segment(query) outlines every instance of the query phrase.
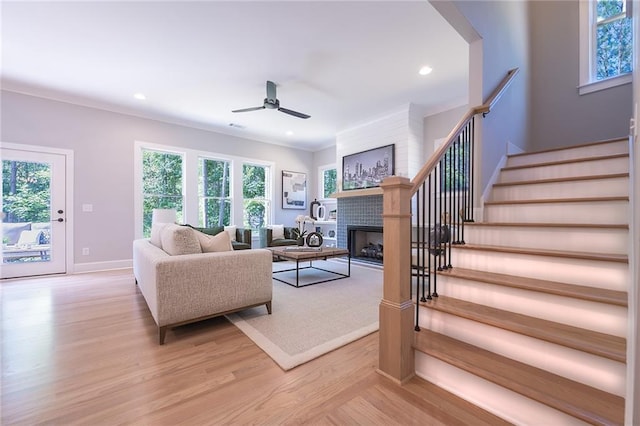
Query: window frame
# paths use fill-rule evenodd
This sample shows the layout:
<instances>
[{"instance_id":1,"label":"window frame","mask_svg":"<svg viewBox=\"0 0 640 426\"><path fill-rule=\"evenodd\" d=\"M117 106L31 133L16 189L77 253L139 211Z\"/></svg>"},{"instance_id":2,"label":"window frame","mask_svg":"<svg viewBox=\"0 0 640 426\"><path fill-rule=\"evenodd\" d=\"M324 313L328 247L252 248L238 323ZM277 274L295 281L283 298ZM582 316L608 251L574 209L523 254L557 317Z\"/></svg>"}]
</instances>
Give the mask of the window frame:
<instances>
[{"instance_id":1,"label":"window frame","mask_svg":"<svg viewBox=\"0 0 640 426\"><path fill-rule=\"evenodd\" d=\"M268 192L271 202L271 206L267 218L268 224L273 223L274 213L273 202L275 195L275 185L274 178L275 162L235 156L168 145L164 145L136 140L134 144L134 234L135 238L143 238L143 207L142 180L143 150L152 150L182 155L183 159L182 165L183 181L183 223L199 223L199 158L205 158L226 161L230 161L231 175L230 190L232 199L231 212L231 224L240 227L243 222L242 164L247 163L255 165L268 166L271 171L268 180Z\"/></svg>"},{"instance_id":2,"label":"window frame","mask_svg":"<svg viewBox=\"0 0 640 426\"><path fill-rule=\"evenodd\" d=\"M139 181L140 185L137 194L140 198L139 205L140 220L136 222L140 227L140 235L144 237L144 201L146 197L144 190L143 180L144 178L144 152L152 152L161 154L175 155L181 157L181 171L180 169L181 189L180 196L182 207L182 211L177 211L177 217L185 217L186 199L186 186L185 177L186 159L184 153L174 150L155 147L142 147L139 151L139 174L140 178ZM172 194L171 197L175 197Z\"/></svg>"},{"instance_id":3,"label":"window frame","mask_svg":"<svg viewBox=\"0 0 640 426\"><path fill-rule=\"evenodd\" d=\"M253 160L245 160L240 165L242 178L241 182L242 196L242 218L241 223L244 228L245 210L245 201L248 200L264 203L266 212L265 213L265 226L269 225L273 223L273 199L274 191L273 178L274 174L272 165ZM265 168L265 197L251 198L244 198L244 166L246 165Z\"/></svg>"},{"instance_id":4,"label":"window frame","mask_svg":"<svg viewBox=\"0 0 640 426\"><path fill-rule=\"evenodd\" d=\"M200 155L198 158L198 189L197 193L198 197L198 226L206 226L206 223L201 222L200 219L205 219L200 217L201 209L204 205L201 202L208 199L223 200L227 200L230 205L230 211L229 218L230 222L233 222L234 216L234 183L233 174L234 162L226 158L222 158L211 155ZM200 168L204 161L211 161L228 163L228 169L229 190L226 197L218 197L208 196L202 193L201 192L201 185L204 183L200 177ZM226 224L231 225L232 223Z\"/></svg>"},{"instance_id":5,"label":"window frame","mask_svg":"<svg viewBox=\"0 0 640 426\"><path fill-rule=\"evenodd\" d=\"M331 198L324 197L325 191L324 172L330 170L336 170L336 191L338 191L337 178L338 174L337 173L337 163L331 163L324 165L318 167L318 193L317 200L323 201L326 200L331 200Z\"/></svg>"},{"instance_id":6,"label":"window frame","mask_svg":"<svg viewBox=\"0 0 640 426\"><path fill-rule=\"evenodd\" d=\"M626 84L632 84L633 69L631 72L600 80L596 80L596 55L597 13L597 0L590 0L588 1L579 1L579 16L580 28L579 37L580 41L579 50L579 82L578 91L581 96L590 93ZM632 1L626 0L626 15L630 17Z\"/></svg>"}]
</instances>

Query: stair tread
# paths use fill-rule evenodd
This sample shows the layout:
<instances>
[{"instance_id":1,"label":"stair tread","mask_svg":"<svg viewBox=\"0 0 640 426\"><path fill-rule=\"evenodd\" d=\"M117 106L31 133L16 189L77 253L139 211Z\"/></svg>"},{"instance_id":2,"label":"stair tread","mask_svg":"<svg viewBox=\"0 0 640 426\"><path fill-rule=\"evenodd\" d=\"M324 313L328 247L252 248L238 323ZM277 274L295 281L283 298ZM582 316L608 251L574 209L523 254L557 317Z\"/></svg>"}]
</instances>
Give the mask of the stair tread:
<instances>
[{"instance_id":1,"label":"stair tread","mask_svg":"<svg viewBox=\"0 0 640 426\"><path fill-rule=\"evenodd\" d=\"M454 249L486 251L495 252L509 253L544 256L559 257L577 259L599 261L605 261L621 263L628 263L628 256L625 254L595 253L555 250L544 249L524 248L501 246L478 245L472 244L453 245Z\"/></svg>"},{"instance_id":2,"label":"stair tread","mask_svg":"<svg viewBox=\"0 0 640 426\"><path fill-rule=\"evenodd\" d=\"M628 138L613 138L574 145L552 148L537 151L509 154L508 157L524 157L532 155L543 154L552 152L569 151L577 149L592 147L598 145L615 144L620 142L624 142L628 143Z\"/></svg>"},{"instance_id":3,"label":"stair tread","mask_svg":"<svg viewBox=\"0 0 640 426\"><path fill-rule=\"evenodd\" d=\"M554 228L572 228L615 229L628 230L629 226L626 224L604 224L582 223L560 223L556 222L554 223L532 222L466 222L464 226L479 227L485 226L506 227L513 227Z\"/></svg>"},{"instance_id":4,"label":"stair tread","mask_svg":"<svg viewBox=\"0 0 640 426\"><path fill-rule=\"evenodd\" d=\"M624 338L560 323L503 310L445 296L440 296L419 304L426 307L457 316L531 337L624 363L626 358L626 342Z\"/></svg>"},{"instance_id":5,"label":"stair tread","mask_svg":"<svg viewBox=\"0 0 640 426\"><path fill-rule=\"evenodd\" d=\"M624 201L629 201L629 196L611 196L609 197L589 197L567 198L532 199L518 200L494 201L488 201L484 203L485 206L498 205L530 204L560 203L585 202L601 202Z\"/></svg>"},{"instance_id":6,"label":"stair tread","mask_svg":"<svg viewBox=\"0 0 640 426\"><path fill-rule=\"evenodd\" d=\"M447 276L515 288L540 292L561 296L619 306L626 307L628 302L628 297L626 292L565 283L496 273L462 268L452 268L438 273Z\"/></svg>"},{"instance_id":7,"label":"stair tread","mask_svg":"<svg viewBox=\"0 0 640 426\"><path fill-rule=\"evenodd\" d=\"M624 398L617 396L505 357L429 330L424 329L415 333L415 348L429 355L532 399L587 422L597 424L624 424Z\"/></svg>"},{"instance_id":8,"label":"stair tread","mask_svg":"<svg viewBox=\"0 0 640 426\"><path fill-rule=\"evenodd\" d=\"M539 167L561 165L575 163L598 161L620 158L629 157L629 153L622 153L618 154L601 155L597 156L583 157L572 159L568 159L549 161L537 162L520 165L510 166L506 166L501 169L503 171L517 170L522 169Z\"/></svg>"},{"instance_id":9,"label":"stair tread","mask_svg":"<svg viewBox=\"0 0 640 426\"><path fill-rule=\"evenodd\" d=\"M524 185L541 184L553 183L570 182L584 181L608 179L627 178L629 177L629 173L617 173L613 174L589 175L581 176L565 177L542 179L521 180L505 182L498 182L492 185L495 187L500 187Z\"/></svg>"}]
</instances>

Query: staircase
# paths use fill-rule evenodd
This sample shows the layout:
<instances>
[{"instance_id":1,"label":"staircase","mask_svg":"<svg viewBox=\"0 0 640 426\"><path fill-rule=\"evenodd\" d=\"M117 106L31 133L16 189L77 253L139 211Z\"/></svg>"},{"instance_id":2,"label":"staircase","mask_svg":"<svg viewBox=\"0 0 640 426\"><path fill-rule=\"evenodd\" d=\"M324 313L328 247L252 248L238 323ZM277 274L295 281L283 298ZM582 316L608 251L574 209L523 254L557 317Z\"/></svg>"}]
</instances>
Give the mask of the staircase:
<instances>
[{"instance_id":1,"label":"staircase","mask_svg":"<svg viewBox=\"0 0 640 426\"><path fill-rule=\"evenodd\" d=\"M420 332L415 333L415 355L417 375L511 422L518 424L623 424L626 367L627 287L630 281L627 255L629 232L629 171L628 140L622 139L545 152L510 156L484 207L484 222L465 226L466 245L453 246L454 268L439 273L437 298L420 304Z\"/></svg>"}]
</instances>

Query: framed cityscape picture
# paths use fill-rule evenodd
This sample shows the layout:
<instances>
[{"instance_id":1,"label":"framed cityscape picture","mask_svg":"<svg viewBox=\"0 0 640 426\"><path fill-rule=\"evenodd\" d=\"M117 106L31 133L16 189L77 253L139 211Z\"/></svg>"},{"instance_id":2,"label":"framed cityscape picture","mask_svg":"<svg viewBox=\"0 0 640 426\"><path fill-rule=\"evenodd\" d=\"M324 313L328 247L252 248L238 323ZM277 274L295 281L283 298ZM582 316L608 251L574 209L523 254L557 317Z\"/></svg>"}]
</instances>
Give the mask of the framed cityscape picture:
<instances>
[{"instance_id":1,"label":"framed cityscape picture","mask_svg":"<svg viewBox=\"0 0 640 426\"><path fill-rule=\"evenodd\" d=\"M302 173L282 170L282 209L307 209L306 196L307 187L306 182L306 173Z\"/></svg>"},{"instance_id":2,"label":"framed cityscape picture","mask_svg":"<svg viewBox=\"0 0 640 426\"><path fill-rule=\"evenodd\" d=\"M342 183L342 189L347 190L362 189L380 186L383 179L394 174L394 150L395 144L384 146L349 155L343 157L342 172L343 176Z\"/></svg>"}]
</instances>

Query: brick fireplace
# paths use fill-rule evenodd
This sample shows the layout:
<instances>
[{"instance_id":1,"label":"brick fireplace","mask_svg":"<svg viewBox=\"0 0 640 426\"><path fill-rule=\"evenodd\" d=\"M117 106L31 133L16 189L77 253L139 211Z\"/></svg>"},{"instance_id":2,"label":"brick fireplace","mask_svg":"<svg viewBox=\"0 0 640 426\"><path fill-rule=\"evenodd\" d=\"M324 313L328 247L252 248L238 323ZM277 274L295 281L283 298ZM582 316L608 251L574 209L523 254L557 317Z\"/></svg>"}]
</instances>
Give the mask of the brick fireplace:
<instances>
[{"instance_id":1,"label":"brick fireplace","mask_svg":"<svg viewBox=\"0 0 640 426\"><path fill-rule=\"evenodd\" d=\"M383 220L382 216L383 208L383 202L382 195L372 195L348 197L344 195L337 200L337 243L338 247L348 249L353 249L360 252L362 249L361 245L367 243L382 244L382 234ZM370 235L364 237L360 236L357 243L358 247L349 247L349 226L354 231L378 233L378 236ZM352 238L354 242L356 237L352 233Z\"/></svg>"}]
</instances>

